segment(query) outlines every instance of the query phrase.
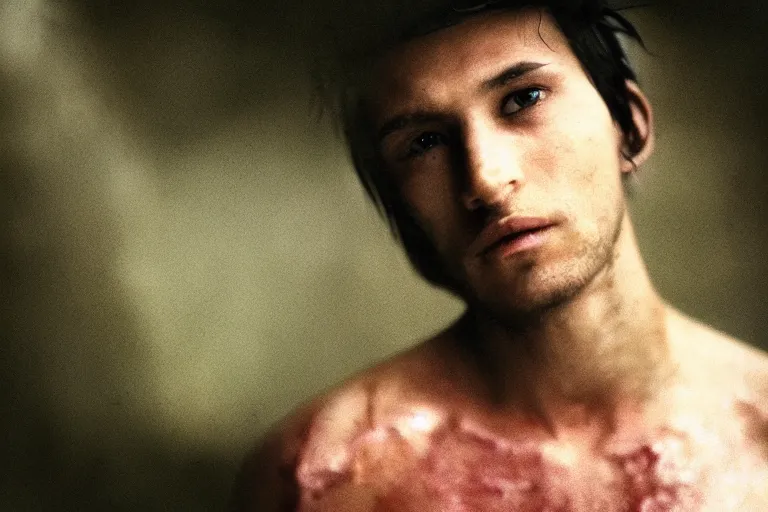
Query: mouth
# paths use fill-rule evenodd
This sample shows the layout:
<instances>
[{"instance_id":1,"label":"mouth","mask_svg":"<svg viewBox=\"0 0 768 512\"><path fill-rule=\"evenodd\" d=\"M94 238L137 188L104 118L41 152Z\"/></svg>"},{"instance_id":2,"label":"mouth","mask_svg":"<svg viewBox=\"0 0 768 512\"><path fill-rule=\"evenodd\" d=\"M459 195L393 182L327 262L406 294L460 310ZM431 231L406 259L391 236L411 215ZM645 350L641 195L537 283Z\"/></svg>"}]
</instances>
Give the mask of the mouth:
<instances>
[{"instance_id":1,"label":"mouth","mask_svg":"<svg viewBox=\"0 0 768 512\"><path fill-rule=\"evenodd\" d=\"M554 226L553 222L543 218L523 217L509 217L488 226L482 231L473 244L476 256L483 257L494 256L507 257L511 255L538 247L544 240L547 231Z\"/></svg>"},{"instance_id":2,"label":"mouth","mask_svg":"<svg viewBox=\"0 0 768 512\"><path fill-rule=\"evenodd\" d=\"M528 230L504 237L489 247L484 251L485 255L499 253L503 257L507 257L517 253L532 249L540 245L543 240L543 234L548 228L541 228Z\"/></svg>"}]
</instances>

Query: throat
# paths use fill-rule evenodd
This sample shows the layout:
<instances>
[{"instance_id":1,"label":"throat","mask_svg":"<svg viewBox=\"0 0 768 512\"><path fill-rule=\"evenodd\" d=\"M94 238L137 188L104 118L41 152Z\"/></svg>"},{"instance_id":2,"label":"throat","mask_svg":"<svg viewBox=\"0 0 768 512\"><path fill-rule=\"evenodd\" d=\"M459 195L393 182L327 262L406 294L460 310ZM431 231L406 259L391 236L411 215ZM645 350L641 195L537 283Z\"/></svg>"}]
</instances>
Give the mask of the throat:
<instances>
[{"instance_id":1,"label":"throat","mask_svg":"<svg viewBox=\"0 0 768 512\"><path fill-rule=\"evenodd\" d=\"M471 312L460 323L457 336L475 375L491 401L498 406L523 407L539 417L548 425L554 425L566 418L576 418L583 413L573 415L572 410L584 411L585 418L595 413L610 417L615 410L629 403L640 406L655 397L674 375L667 344L664 305L660 303L654 308L635 313L633 321L625 321L622 315L603 314L599 309L587 307L582 311L557 312L526 326L503 325L493 319Z\"/></svg>"}]
</instances>

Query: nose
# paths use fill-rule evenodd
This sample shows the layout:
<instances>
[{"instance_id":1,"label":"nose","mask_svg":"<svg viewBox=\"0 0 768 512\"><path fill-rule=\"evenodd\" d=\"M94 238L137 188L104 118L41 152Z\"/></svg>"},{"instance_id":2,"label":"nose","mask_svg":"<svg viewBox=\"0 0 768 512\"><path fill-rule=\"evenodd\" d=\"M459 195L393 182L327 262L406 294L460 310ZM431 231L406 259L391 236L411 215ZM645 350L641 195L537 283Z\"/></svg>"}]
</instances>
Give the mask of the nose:
<instances>
[{"instance_id":1,"label":"nose","mask_svg":"<svg viewBox=\"0 0 768 512\"><path fill-rule=\"evenodd\" d=\"M524 178L520 151L516 146L513 134L505 132L503 128L487 122L481 123L476 122L465 128L463 138L465 182L462 197L465 207L472 212L482 208L494 208L508 200L509 195L516 191L522 184Z\"/></svg>"}]
</instances>

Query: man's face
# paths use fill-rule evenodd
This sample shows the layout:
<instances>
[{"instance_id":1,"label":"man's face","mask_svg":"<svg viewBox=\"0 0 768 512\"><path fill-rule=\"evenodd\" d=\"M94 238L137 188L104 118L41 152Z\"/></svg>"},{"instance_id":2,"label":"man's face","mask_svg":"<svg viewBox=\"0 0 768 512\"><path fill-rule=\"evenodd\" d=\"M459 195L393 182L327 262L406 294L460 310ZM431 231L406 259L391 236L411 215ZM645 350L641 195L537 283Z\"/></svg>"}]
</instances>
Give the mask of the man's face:
<instances>
[{"instance_id":1,"label":"man's face","mask_svg":"<svg viewBox=\"0 0 768 512\"><path fill-rule=\"evenodd\" d=\"M417 222L429 237L450 275L459 282L469 298L501 311L522 312L535 310L572 296L594 278L613 258L625 211L621 174L622 135L601 98L553 21L544 13L532 11L486 13L395 47L376 65L367 98L386 172L391 174Z\"/></svg>"}]
</instances>

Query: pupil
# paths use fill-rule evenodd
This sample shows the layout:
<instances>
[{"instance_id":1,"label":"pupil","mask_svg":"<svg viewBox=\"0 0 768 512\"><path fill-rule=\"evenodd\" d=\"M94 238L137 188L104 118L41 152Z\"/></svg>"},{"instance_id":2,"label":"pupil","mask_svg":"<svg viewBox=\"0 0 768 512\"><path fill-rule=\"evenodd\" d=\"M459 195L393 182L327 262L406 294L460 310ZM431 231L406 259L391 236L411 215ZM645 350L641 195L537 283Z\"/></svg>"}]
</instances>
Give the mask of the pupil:
<instances>
[{"instance_id":1,"label":"pupil","mask_svg":"<svg viewBox=\"0 0 768 512\"><path fill-rule=\"evenodd\" d=\"M423 149L429 148L439 143L439 139L438 134L433 133L429 133L422 136L419 140L419 146Z\"/></svg>"},{"instance_id":2,"label":"pupil","mask_svg":"<svg viewBox=\"0 0 768 512\"><path fill-rule=\"evenodd\" d=\"M519 106L524 106L532 102L536 101L539 95L539 90L529 90L522 93L520 98L518 102L517 102Z\"/></svg>"}]
</instances>

